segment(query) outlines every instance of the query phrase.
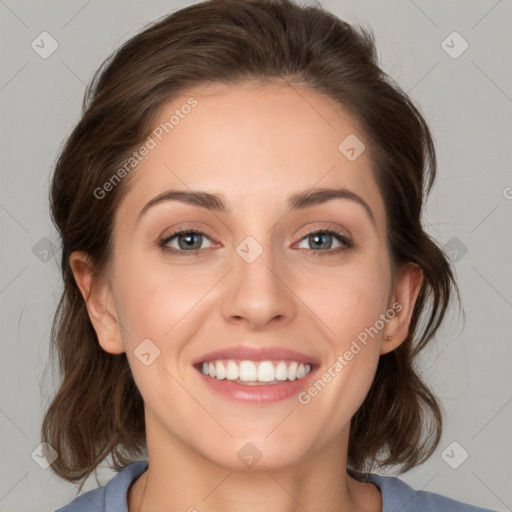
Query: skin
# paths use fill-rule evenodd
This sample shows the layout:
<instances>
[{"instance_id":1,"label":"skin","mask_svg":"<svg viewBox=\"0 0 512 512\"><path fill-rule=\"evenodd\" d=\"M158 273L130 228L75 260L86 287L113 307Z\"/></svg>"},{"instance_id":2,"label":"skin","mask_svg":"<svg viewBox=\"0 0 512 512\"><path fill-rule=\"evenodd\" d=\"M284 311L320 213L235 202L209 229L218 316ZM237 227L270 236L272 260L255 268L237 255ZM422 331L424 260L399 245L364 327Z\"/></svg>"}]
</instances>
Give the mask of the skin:
<instances>
[{"instance_id":1,"label":"skin","mask_svg":"<svg viewBox=\"0 0 512 512\"><path fill-rule=\"evenodd\" d=\"M354 120L328 99L304 87L275 83L262 86L213 84L207 88L193 90L167 104L155 126L164 121L192 95L199 103L143 160L132 174L129 188L115 215L113 235L114 247L109 266L101 276L92 276L92 263L85 253L74 252L69 260L103 350L113 354L125 353L144 401L149 468L129 490L129 512L171 510L282 512L300 510L381 511L381 492L375 484L358 482L346 474L349 424L372 384L380 355L395 349L406 337L414 303L422 285L422 271L410 264L393 281L387 241L385 204L373 176L370 144ZM289 348L318 358L321 374L349 349L356 336L377 321L397 301L402 308L314 399L302 406L295 397L271 404L243 404L226 400L205 385L191 361L211 351L241 343ZM289 210L285 202L292 193L320 187L343 187L362 197L374 214L375 224L360 204L346 199L335 199L298 211ZM169 189L198 190L221 194L228 211L218 212L171 200L152 207L138 220L139 213L149 200ZM204 253L191 256L165 253L157 244L179 226L191 226L209 234L203 241ZM333 239L333 247L316 257L307 232L335 227L354 242L354 247L344 252L332 252L341 244ZM349 161L337 147L350 134L355 134L368 148L354 161ZM236 253L236 247L249 235L263 247L263 253L250 265ZM149 339L160 349L160 356L147 367L135 357L134 351L143 339ZM253 443L263 455L254 467L245 467L236 454L247 442ZM176 237L171 246L179 247Z\"/></svg>"}]
</instances>

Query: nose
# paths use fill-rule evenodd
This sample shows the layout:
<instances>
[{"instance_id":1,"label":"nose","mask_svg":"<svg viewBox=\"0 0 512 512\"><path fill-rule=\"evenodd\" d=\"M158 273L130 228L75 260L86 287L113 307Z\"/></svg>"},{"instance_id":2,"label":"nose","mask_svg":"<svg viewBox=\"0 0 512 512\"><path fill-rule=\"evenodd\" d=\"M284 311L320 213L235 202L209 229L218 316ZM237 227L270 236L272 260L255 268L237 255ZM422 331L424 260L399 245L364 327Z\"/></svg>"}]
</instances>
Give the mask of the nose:
<instances>
[{"instance_id":1,"label":"nose","mask_svg":"<svg viewBox=\"0 0 512 512\"><path fill-rule=\"evenodd\" d=\"M278 264L278 258L272 255L272 251L266 247L261 254L253 261L245 259L235 252L233 259L233 268L226 280L221 309L225 322L237 324L244 324L252 330L261 330L273 326L283 326L291 321L296 315L297 304L291 287L282 261Z\"/></svg>"}]
</instances>

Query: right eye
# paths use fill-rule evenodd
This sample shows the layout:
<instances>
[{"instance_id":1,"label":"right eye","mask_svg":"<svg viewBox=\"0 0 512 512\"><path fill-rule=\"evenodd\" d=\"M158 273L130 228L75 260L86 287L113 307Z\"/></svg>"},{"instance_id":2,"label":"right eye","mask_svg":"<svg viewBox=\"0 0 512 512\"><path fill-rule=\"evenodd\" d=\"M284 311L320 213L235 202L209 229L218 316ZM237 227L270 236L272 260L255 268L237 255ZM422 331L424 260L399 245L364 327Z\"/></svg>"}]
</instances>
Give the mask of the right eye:
<instances>
[{"instance_id":1,"label":"right eye","mask_svg":"<svg viewBox=\"0 0 512 512\"><path fill-rule=\"evenodd\" d=\"M159 244L163 251L168 252L185 254L183 253L191 254L195 254L202 249L202 244L205 238L210 240L207 234L196 229L190 229L180 229L162 239Z\"/></svg>"}]
</instances>

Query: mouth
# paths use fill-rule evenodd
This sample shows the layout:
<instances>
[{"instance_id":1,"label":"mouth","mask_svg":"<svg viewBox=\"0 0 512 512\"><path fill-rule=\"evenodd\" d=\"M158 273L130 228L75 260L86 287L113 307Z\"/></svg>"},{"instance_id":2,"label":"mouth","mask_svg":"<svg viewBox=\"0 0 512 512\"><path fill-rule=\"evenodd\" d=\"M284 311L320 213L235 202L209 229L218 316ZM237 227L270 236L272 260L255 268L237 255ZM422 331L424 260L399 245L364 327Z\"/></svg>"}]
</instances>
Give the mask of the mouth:
<instances>
[{"instance_id":1,"label":"mouth","mask_svg":"<svg viewBox=\"0 0 512 512\"><path fill-rule=\"evenodd\" d=\"M274 361L268 360L264 361L240 360L214 360L212 361L199 363L195 366L204 375L217 380L225 380L234 382L241 385L253 386L260 385L278 385L283 382L288 381L293 381L302 379L310 373L312 368L311 364L291 360L285 361Z\"/></svg>"},{"instance_id":2,"label":"mouth","mask_svg":"<svg viewBox=\"0 0 512 512\"><path fill-rule=\"evenodd\" d=\"M215 352L196 360L193 365L208 388L226 398L240 402L267 403L279 401L296 395L309 384L319 365L318 361L313 358L300 353L283 349L268 349L240 347Z\"/></svg>"}]
</instances>

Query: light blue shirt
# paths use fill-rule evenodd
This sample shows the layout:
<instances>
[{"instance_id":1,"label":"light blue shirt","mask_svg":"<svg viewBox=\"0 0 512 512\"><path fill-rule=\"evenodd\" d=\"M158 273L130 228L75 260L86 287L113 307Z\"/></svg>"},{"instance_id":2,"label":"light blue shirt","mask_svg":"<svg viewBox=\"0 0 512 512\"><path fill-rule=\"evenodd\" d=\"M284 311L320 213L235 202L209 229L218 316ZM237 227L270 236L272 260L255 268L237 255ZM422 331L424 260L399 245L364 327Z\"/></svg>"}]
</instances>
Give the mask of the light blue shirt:
<instances>
[{"instance_id":1,"label":"light blue shirt","mask_svg":"<svg viewBox=\"0 0 512 512\"><path fill-rule=\"evenodd\" d=\"M381 489L383 505L382 512L496 512L489 509L480 508L451 499L434 493L422 491L416 491L398 478L381 476L371 473L367 480L374 483ZM70 503L55 512L128 512L127 499L127 494L130 484L148 468L148 461L139 461L131 464L122 470L103 487L87 492L76 498Z\"/></svg>"}]
</instances>

